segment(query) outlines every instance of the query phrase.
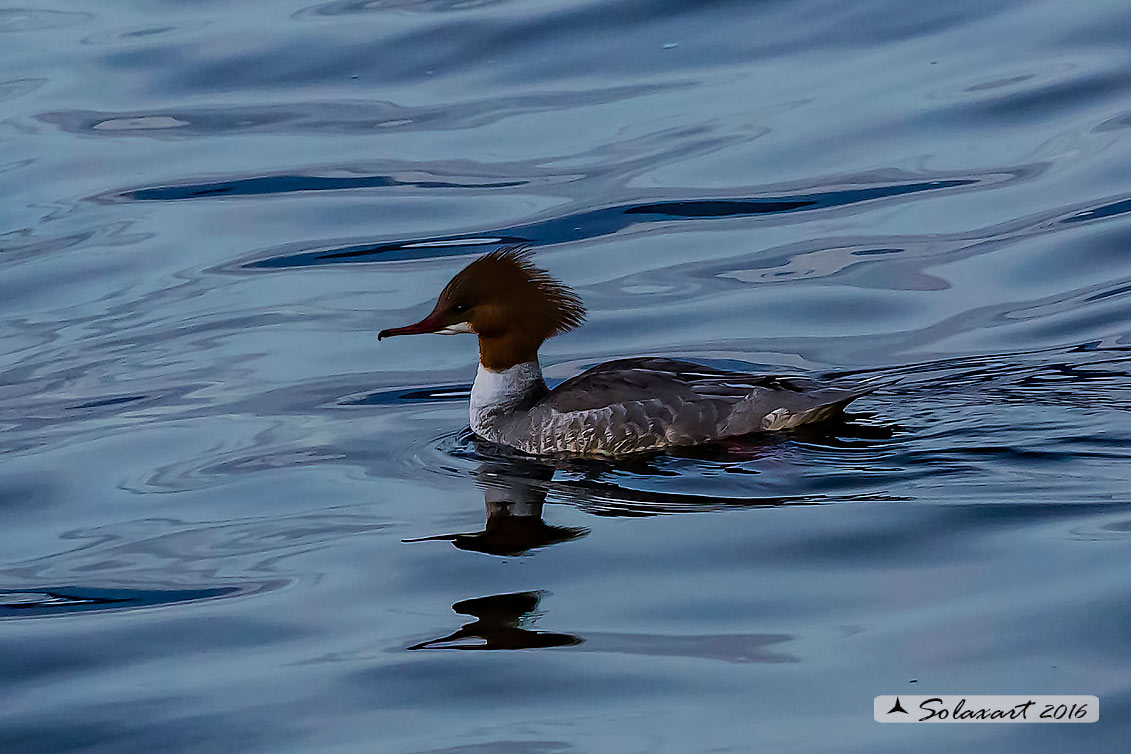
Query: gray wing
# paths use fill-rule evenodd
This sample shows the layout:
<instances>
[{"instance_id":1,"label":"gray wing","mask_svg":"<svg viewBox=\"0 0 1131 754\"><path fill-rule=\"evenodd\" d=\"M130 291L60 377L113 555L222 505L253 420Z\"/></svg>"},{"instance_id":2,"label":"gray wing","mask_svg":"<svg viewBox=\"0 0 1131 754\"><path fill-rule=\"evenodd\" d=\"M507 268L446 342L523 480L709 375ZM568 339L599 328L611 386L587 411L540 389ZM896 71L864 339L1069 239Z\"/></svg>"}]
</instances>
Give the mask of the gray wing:
<instances>
[{"instance_id":1,"label":"gray wing","mask_svg":"<svg viewBox=\"0 0 1131 754\"><path fill-rule=\"evenodd\" d=\"M533 411L546 431L543 447L573 452L600 452L600 448L613 448L615 452L632 452L673 445L693 445L753 432L784 429L836 416L847 403L875 388L864 387L857 389L818 386L809 380L731 372L684 361L656 358L614 360L597 366L565 382L550 392Z\"/></svg>"},{"instance_id":2,"label":"gray wing","mask_svg":"<svg viewBox=\"0 0 1131 754\"><path fill-rule=\"evenodd\" d=\"M668 404L720 400L724 402L735 402L744 399L757 389L785 393L801 393L812 384L807 380L733 372L679 360L656 358L634 358L607 362L594 367L554 388L544 400L555 409L562 412L593 410L621 403L658 400Z\"/></svg>"}]
</instances>

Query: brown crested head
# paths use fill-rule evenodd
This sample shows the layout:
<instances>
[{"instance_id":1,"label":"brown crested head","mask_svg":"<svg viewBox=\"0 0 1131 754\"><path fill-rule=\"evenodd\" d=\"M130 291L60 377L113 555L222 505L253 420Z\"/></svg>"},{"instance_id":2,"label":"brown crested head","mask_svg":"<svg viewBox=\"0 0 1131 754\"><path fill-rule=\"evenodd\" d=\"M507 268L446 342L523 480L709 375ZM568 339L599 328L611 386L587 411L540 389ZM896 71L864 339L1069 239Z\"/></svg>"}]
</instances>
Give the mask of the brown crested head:
<instances>
[{"instance_id":1,"label":"brown crested head","mask_svg":"<svg viewBox=\"0 0 1131 754\"><path fill-rule=\"evenodd\" d=\"M431 314L419 323L381 332L378 337L431 332L473 332L479 335L481 364L492 370L502 370L537 358L537 350L545 339L576 328L585 320L585 308L577 294L532 262L532 249L513 246L493 251L470 263L445 286Z\"/></svg>"}]
</instances>

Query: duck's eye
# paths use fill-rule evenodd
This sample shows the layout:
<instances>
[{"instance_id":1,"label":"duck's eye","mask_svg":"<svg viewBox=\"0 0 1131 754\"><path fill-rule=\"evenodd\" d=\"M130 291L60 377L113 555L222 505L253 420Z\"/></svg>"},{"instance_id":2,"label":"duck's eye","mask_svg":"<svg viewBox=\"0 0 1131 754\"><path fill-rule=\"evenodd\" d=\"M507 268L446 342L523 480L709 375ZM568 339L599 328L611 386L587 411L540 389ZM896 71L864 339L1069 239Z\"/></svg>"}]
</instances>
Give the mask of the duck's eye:
<instances>
[{"instance_id":1,"label":"duck's eye","mask_svg":"<svg viewBox=\"0 0 1131 754\"><path fill-rule=\"evenodd\" d=\"M466 305L458 304L453 307L453 312L458 314L466 312L468 308Z\"/></svg>"}]
</instances>

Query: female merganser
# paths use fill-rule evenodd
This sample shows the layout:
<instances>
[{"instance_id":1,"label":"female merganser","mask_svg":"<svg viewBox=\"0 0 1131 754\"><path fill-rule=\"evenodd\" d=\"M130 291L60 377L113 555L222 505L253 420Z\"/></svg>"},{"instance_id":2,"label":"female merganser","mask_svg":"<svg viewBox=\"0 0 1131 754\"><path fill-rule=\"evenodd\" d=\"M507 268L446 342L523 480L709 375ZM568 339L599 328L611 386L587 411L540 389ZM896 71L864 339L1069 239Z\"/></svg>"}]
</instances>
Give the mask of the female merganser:
<instances>
[{"instance_id":1,"label":"female merganser","mask_svg":"<svg viewBox=\"0 0 1131 754\"><path fill-rule=\"evenodd\" d=\"M875 385L852 389L814 386L798 380L725 371L680 360L653 357L622 359L600 364L550 390L544 383L537 352L547 338L574 329L585 320L585 308L576 293L533 264L529 247L504 247L475 260L455 276L442 291L432 313L416 324L381 331L377 338L424 333L473 333L478 336L480 361L470 398L470 426L479 437L533 455L570 454L616 456L677 446L699 445L752 433L783 430L836 417L849 402L875 389Z\"/></svg>"}]
</instances>

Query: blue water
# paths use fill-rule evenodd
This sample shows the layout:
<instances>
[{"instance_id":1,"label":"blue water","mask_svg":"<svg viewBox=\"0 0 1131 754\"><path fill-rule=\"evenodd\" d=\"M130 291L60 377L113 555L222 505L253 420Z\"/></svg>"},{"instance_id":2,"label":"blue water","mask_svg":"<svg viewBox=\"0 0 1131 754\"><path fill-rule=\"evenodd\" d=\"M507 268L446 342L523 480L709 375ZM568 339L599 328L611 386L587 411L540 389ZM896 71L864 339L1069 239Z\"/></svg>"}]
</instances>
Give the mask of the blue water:
<instances>
[{"instance_id":1,"label":"blue water","mask_svg":"<svg viewBox=\"0 0 1131 754\"><path fill-rule=\"evenodd\" d=\"M662 1L351 0L328 2L31 2L0 13L0 752L362 752L476 754L788 752L1120 751L1131 731L1131 571L1131 19L1124 2ZM451 275L481 252L519 241L588 302L590 322L542 349L547 378L560 381L607 357L659 354L769 372L901 378L858 403L849 422L809 432L620 462L533 462L479 444L467 434L466 392L477 358L473 339L420 337L376 343L377 330L418 320ZM1094 725L891 726L872 721L872 697L894 693L1097 694L1102 721Z\"/></svg>"}]
</instances>

